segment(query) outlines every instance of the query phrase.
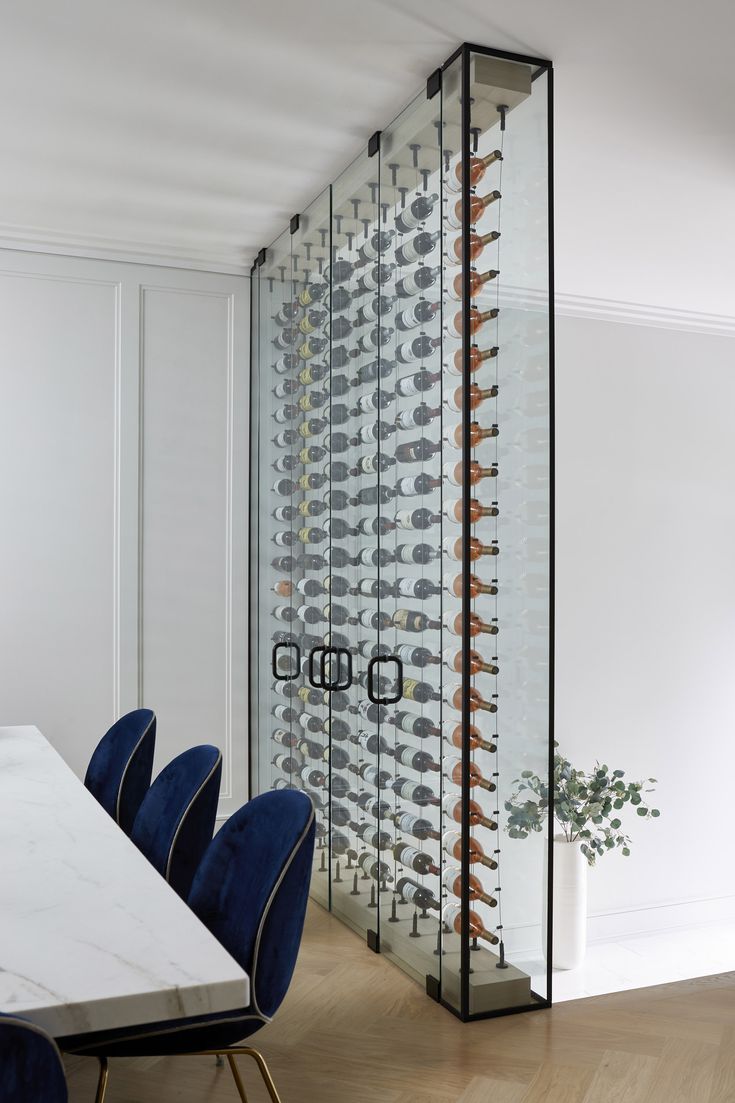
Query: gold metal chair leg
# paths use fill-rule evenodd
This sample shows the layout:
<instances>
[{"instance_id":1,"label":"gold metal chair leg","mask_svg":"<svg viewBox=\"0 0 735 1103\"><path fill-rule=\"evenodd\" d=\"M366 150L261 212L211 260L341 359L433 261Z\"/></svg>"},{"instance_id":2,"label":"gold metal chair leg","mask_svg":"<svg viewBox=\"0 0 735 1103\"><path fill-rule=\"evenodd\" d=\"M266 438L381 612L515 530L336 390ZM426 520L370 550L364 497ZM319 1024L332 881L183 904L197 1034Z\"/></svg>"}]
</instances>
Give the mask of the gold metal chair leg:
<instances>
[{"instance_id":1,"label":"gold metal chair leg","mask_svg":"<svg viewBox=\"0 0 735 1103\"><path fill-rule=\"evenodd\" d=\"M231 1052L240 1055L250 1056L255 1060L269 1095L273 1103L281 1103L281 1101L265 1060L260 1052L250 1047L233 1047ZM228 1059L232 1062L233 1058L228 1054Z\"/></svg>"},{"instance_id":2,"label":"gold metal chair leg","mask_svg":"<svg viewBox=\"0 0 735 1103\"><path fill-rule=\"evenodd\" d=\"M95 1103L104 1103L109 1077L109 1068L107 1058L101 1056L99 1059L100 1070Z\"/></svg>"},{"instance_id":3,"label":"gold metal chair leg","mask_svg":"<svg viewBox=\"0 0 735 1103\"><path fill-rule=\"evenodd\" d=\"M248 1103L246 1092L234 1056L228 1053L227 1058L230 1070L240 1096L242 1103Z\"/></svg>"}]
</instances>

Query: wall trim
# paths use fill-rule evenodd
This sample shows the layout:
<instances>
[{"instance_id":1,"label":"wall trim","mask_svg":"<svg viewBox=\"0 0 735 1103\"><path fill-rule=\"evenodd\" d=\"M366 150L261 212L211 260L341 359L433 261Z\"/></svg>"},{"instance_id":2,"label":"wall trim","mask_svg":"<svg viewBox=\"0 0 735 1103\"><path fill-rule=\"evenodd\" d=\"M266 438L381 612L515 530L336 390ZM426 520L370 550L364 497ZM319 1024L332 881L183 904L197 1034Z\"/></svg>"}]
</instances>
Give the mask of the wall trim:
<instances>
[{"instance_id":1,"label":"wall trim","mask_svg":"<svg viewBox=\"0 0 735 1103\"><path fill-rule=\"evenodd\" d=\"M624 938L680 928L735 922L735 895L721 897L674 901L646 907L634 907L611 912L588 915L588 941L593 942L619 941ZM735 945L733 951L733 964L735 967Z\"/></svg>"},{"instance_id":2,"label":"wall trim","mask_svg":"<svg viewBox=\"0 0 735 1103\"><path fill-rule=\"evenodd\" d=\"M129 242L90 236L86 237L72 236L41 229L18 231L9 226L0 224L0 249L50 254L216 273L250 277L250 259L241 261L233 259L236 249L216 253L168 244ZM555 303L557 315L617 323L728 336L735 335L735 315L722 315L581 295L556 292ZM509 305L523 301L525 305L537 305L541 310L548 299L545 292L506 287L500 293Z\"/></svg>"}]
</instances>

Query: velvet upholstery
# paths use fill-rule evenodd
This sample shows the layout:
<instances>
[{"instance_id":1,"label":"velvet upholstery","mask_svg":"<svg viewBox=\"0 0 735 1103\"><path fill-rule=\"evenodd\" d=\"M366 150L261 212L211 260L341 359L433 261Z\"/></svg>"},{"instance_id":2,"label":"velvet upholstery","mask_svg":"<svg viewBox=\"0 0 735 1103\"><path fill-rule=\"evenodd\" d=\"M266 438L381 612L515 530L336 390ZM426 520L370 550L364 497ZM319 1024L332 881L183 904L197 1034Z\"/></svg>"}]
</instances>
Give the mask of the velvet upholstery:
<instances>
[{"instance_id":1,"label":"velvet upholstery","mask_svg":"<svg viewBox=\"0 0 735 1103\"><path fill-rule=\"evenodd\" d=\"M221 782L222 758L220 751L215 746L201 745L189 749L172 760L155 779L142 803L131 832L131 839L179 894L186 898L199 865L213 835Z\"/></svg>"},{"instance_id":2,"label":"velvet upholstery","mask_svg":"<svg viewBox=\"0 0 735 1103\"><path fill-rule=\"evenodd\" d=\"M134 821L151 781L156 735L156 716L150 709L137 709L121 717L102 738L93 753L84 780L85 786L126 833L130 834Z\"/></svg>"},{"instance_id":3,"label":"velvet upholstery","mask_svg":"<svg viewBox=\"0 0 735 1103\"><path fill-rule=\"evenodd\" d=\"M251 982L251 1004L239 1010L156 1023L93 1035L83 1035L59 1040L63 1049L95 1056L138 1056L184 1054L206 1049L225 1049L251 1035L272 1018L286 994L294 970L303 929L314 848L315 827L314 812L308 797L295 789L265 793L246 804L226 822L211 843L197 873L188 900L193 910L248 974Z\"/></svg>"},{"instance_id":4,"label":"velvet upholstery","mask_svg":"<svg viewBox=\"0 0 735 1103\"><path fill-rule=\"evenodd\" d=\"M67 1103L67 1091L64 1070L60 1054L54 1042L44 1031L22 1019L0 1014L0 1100L4 1103Z\"/></svg>"}]
</instances>

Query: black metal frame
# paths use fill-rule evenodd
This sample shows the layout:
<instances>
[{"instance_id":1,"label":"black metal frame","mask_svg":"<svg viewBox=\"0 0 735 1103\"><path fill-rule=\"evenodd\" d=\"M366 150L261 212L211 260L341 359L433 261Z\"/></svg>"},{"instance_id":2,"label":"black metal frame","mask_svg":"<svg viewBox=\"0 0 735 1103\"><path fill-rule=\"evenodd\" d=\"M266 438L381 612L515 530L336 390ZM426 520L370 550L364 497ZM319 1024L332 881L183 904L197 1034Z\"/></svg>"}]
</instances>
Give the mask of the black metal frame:
<instances>
[{"instance_id":1,"label":"black metal frame","mask_svg":"<svg viewBox=\"0 0 735 1103\"><path fill-rule=\"evenodd\" d=\"M533 80L547 73L547 111L549 350L550 503L549 600L549 760L549 799L547 853L547 997L541 997L532 992L535 1002L524 1006L471 1014L469 1008L470 937L469 912L470 833L469 828L470 791L468 770L470 713L469 615L464 615L462 636L463 666L462 673L463 781L461 795L463 848L461 862L463 889L461 899L462 925L461 936L460 1005L458 1009L441 996L441 983L434 977L427 978L427 993L463 1021L472 1021L549 1008L552 1004L553 882L554 660L555 608L555 402L554 245L554 201L553 64L546 59L464 43L427 80L427 95L434 96L441 88L441 73L461 57L462 158L466 164L470 156L470 57L475 54L534 66ZM251 722L257 715L257 680L251 675L256 657L252 650L253 628L259 624L259 606L254 612L258 590L252 586L257 576L256 552L259 548L259 482L250 471L249 510L255 509L256 545L250 549L248 572L249 590L248 631L251 644L248 681ZM470 560L469 555L471 482L470 448L464 447L462 461L463 608L466 614L470 606ZM468 227L463 225L463 377L470 378L470 248ZM256 374L251 338L251 398L250 421L252 462L260 453L259 421L253 396ZM468 441L472 417L469 387L464 388L462 416L463 438ZM255 275L266 259L266 249L261 249L251 271L251 319L255 320ZM256 740L250 738L250 796L257 780ZM465 171L462 180L462 202L465 213L470 209L470 175ZM369 157L379 152L381 131L375 131L368 144ZM332 232L332 192L329 188L330 219L329 223L330 255ZM291 233L298 229L298 215L291 222ZM329 860L331 868L331 832L330 828ZM331 320L332 308L330 287L329 311ZM331 878L328 904L331 909ZM374 949L379 949L376 933ZM331 772L329 798L331 808Z\"/></svg>"}]
</instances>

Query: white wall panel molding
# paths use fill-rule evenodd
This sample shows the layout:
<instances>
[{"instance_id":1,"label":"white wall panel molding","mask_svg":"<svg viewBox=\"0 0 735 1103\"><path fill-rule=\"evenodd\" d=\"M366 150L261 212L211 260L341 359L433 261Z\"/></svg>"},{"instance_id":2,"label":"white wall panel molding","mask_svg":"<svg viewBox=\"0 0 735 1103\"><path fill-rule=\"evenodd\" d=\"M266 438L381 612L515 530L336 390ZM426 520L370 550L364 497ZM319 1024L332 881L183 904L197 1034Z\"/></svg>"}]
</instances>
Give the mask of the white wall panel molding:
<instances>
[{"instance_id":1,"label":"white wall panel molding","mask_svg":"<svg viewBox=\"0 0 735 1103\"><path fill-rule=\"evenodd\" d=\"M159 712L159 767L189 745L212 741L223 750L222 819L247 798L246 498L249 280L233 276L14 249L0 251L0 281L5 282L2 327L7 448L21 452L19 470L8 455L0 485L5 524L30 546L24 557L8 544L5 568L19 592L42 596L7 604L0 632L0 648L9 676L17 665L16 690L5 696L3 721L42 724L68 762L81 774L97 739L116 716L145 702ZM143 525L146 499L154 517L162 517L172 500L184 505L174 519L183 526L180 550L164 525L155 527L156 548L151 548ZM191 364L195 401L178 421L178 371L190 345L197 353ZM157 374L154 440L144 441L146 369ZM217 521L199 569L197 514L216 502ZM190 547L188 584L177 593L165 591L167 573L174 573ZM70 640L68 648L45 645L48 633ZM160 343L154 351L148 339L151 324L159 326ZM152 461L163 465L164 481L150 480ZM203 442L191 422L205 409ZM214 645L196 654L197 641L209 632ZM176 707L189 693L194 704L186 716ZM151 579L146 550L158 566ZM59 499L66 505L62 520L56 518ZM201 446L201 463L187 455ZM187 517L187 495L195 503ZM151 640L158 655L151 663ZM41 560L33 561L34 541Z\"/></svg>"},{"instance_id":2,"label":"white wall panel molding","mask_svg":"<svg viewBox=\"0 0 735 1103\"><path fill-rule=\"evenodd\" d=\"M235 250L226 250L221 253L208 249L197 250L189 246L180 248L151 241L134 241L79 235L67 235L46 230L17 230L0 222L0 249L62 256L87 260L92 259L150 267L157 266L178 270L210 272L216 274L249 275L251 264L245 260L239 261Z\"/></svg>"}]
</instances>

